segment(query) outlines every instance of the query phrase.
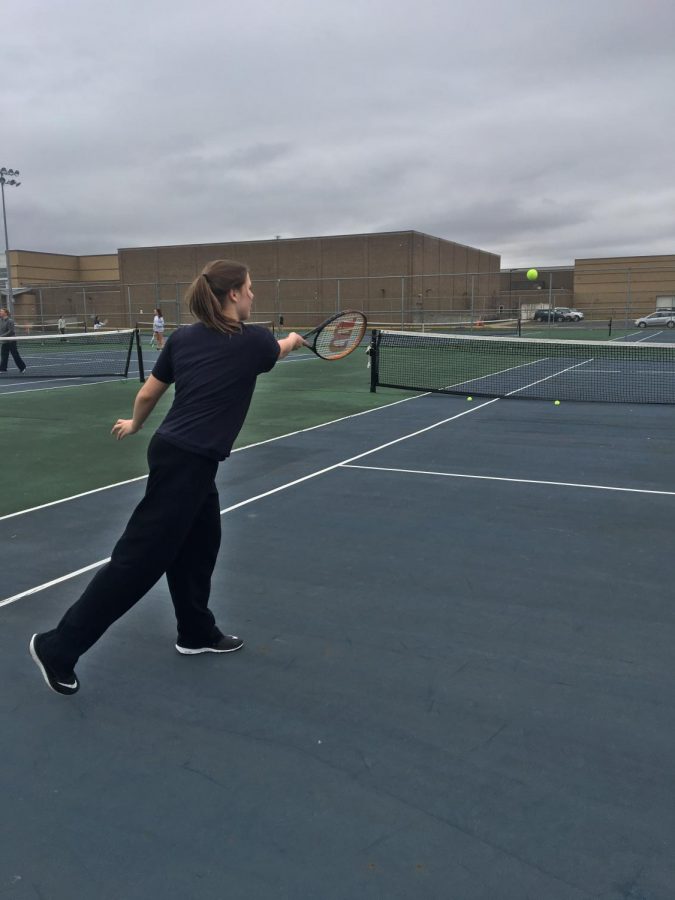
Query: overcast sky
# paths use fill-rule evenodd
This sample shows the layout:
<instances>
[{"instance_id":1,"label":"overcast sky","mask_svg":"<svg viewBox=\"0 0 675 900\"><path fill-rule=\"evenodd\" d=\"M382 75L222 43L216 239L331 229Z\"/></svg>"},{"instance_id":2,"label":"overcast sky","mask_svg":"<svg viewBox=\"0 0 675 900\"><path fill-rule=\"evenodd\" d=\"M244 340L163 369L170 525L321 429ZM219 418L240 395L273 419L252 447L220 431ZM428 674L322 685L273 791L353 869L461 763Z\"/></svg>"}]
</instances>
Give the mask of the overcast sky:
<instances>
[{"instance_id":1,"label":"overcast sky","mask_svg":"<svg viewBox=\"0 0 675 900\"><path fill-rule=\"evenodd\" d=\"M3 0L1 166L21 169L21 187L6 189L10 248L72 253L114 252L122 247L415 229L501 254L503 266L571 264L575 257L675 253L675 49L675 0L344 0L325 4L318 0L194 0L190 3L167 0Z\"/></svg>"}]
</instances>

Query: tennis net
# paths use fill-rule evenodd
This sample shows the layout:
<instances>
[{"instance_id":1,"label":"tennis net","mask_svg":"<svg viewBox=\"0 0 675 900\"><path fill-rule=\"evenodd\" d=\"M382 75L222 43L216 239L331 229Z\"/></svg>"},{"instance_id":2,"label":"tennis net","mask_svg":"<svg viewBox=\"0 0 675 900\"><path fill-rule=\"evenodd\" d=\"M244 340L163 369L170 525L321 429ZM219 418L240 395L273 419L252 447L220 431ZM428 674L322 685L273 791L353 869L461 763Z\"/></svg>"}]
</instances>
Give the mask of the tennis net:
<instances>
[{"instance_id":1,"label":"tennis net","mask_svg":"<svg viewBox=\"0 0 675 900\"><path fill-rule=\"evenodd\" d=\"M419 323L395 322L369 322L369 326L377 330L388 331L397 331L428 334L474 334L478 336L494 335L499 336L521 336L521 322L519 318L503 318L505 319L483 320L477 319L464 321L460 320L454 321Z\"/></svg>"},{"instance_id":2,"label":"tennis net","mask_svg":"<svg viewBox=\"0 0 675 900\"><path fill-rule=\"evenodd\" d=\"M424 391L478 396L636 403L675 403L675 344L639 343L613 343L598 341L562 341L467 335L435 335L386 331L375 331L371 344L371 392L379 386Z\"/></svg>"},{"instance_id":3,"label":"tennis net","mask_svg":"<svg viewBox=\"0 0 675 900\"><path fill-rule=\"evenodd\" d=\"M27 336L60 334L58 323L34 323L29 325L27 324L22 326L23 332ZM65 332L69 334L80 334L87 331L87 327L85 322L79 322L71 321L66 323ZM21 326L17 323L17 330Z\"/></svg>"},{"instance_id":4,"label":"tennis net","mask_svg":"<svg viewBox=\"0 0 675 900\"><path fill-rule=\"evenodd\" d=\"M136 327L139 332L141 343L152 348L156 347L157 343L154 334L154 327L152 322L137 322ZM177 330L192 323L165 323L163 335L165 341ZM258 325L270 330L274 335L275 329L273 321L260 321L248 320L243 325Z\"/></svg>"},{"instance_id":5,"label":"tennis net","mask_svg":"<svg viewBox=\"0 0 675 900\"><path fill-rule=\"evenodd\" d=\"M116 331L100 331L74 334L6 337L0 338L0 378L20 377L65 378L111 376L128 377L132 352L137 347L139 366L142 373L142 362L136 329L127 329ZM12 349L17 351L26 368L22 373L17 365L12 359Z\"/></svg>"}]
</instances>

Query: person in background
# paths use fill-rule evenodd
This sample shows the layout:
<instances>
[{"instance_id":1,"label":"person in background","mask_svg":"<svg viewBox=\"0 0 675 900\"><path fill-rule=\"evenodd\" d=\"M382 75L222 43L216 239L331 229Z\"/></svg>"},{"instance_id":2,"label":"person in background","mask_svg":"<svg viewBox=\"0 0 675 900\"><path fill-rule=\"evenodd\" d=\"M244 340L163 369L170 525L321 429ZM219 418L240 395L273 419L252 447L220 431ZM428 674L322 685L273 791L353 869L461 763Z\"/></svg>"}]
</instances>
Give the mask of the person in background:
<instances>
[{"instance_id":1,"label":"person in background","mask_svg":"<svg viewBox=\"0 0 675 900\"><path fill-rule=\"evenodd\" d=\"M62 313L58 321L58 326L57 324L59 334L65 335L66 331L66 321Z\"/></svg>"},{"instance_id":2,"label":"person in background","mask_svg":"<svg viewBox=\"0 0 675 900\"><path fill-rule=\"evenodd\" d=\"M153 337L152 341L156 346L158 350L162 350L164 343L164 337L165 321L162 314L161 308L155 308L155 313L153 321Z\"/></svg>"},{"instance_id":3,"label":"person in background","mask_svg":"<svg viewBox=\"0 0 675 900\"><path fill-rule=\"evenodd\" d=\"M4 307L0 309L0 338L5 338L0 343L0 373L7 372L8 360L10 353L17 367L22 374L28 368L19 353L16 340L6 340L15 337L15 325L14 320L10 317L8 309Z\"/></svg>"},{"instance_id":4,"label":"person in background","mask_svg":"<svg viewBox=\"0 0 675 900\"><path fill-rule=\"evenodd\" d=\"M94 330L99 330L102 328L102 324L98 316L95 316L93 326Z\"/></svg>"}]
</instances>

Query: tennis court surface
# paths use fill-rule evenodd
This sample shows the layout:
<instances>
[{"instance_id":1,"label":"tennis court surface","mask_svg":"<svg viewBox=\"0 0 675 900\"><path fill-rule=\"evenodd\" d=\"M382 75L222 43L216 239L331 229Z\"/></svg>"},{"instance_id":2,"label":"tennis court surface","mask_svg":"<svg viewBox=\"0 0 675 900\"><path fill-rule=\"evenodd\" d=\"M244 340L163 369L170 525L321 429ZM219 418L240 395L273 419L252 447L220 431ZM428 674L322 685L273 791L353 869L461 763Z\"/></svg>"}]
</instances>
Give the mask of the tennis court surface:
<instances>
[{"instance_id":1,"label":"tennis court surface","mask_svg":"<svg viewBox=\"0 0 675 900\"><path fill-rule=\"evenodd\" d=\"M0 896L17 898L289 898L450 898L458 900L651 900L672 897L675 880L675 806L672 801L675 750L675 613L670 587L675 486L671 406L474 399L437 395L408 398L383 390L388 406L239 450L219 471L223 540L211 602L221 627L246 639L245 650L230 657L184 657L176 654L172 608L163 579L77 666L83 689L71 699L49 693L27 653L29 635L53 625L91 577L85 569L106 559L144 485L141 480L0 520L3 551L1 633L3 839L0 843Z\"/></svg>"}]
</instances>

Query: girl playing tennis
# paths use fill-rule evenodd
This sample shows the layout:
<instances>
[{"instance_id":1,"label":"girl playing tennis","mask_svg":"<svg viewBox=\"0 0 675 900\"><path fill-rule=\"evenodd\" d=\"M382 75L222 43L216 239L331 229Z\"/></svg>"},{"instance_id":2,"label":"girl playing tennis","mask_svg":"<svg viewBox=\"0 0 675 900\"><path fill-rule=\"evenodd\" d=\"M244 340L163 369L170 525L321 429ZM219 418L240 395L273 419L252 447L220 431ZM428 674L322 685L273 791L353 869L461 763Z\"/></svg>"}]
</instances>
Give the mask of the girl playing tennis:
<instances>
[{"instance_id":1,"label":"girl playing tennis","mask_svg":"<svg viewBox=\"0 0 675 900\"><path fill-rule=\"evenodd\" d=\"M153 323L153 341L159 351L163 348L164 340L164 336L165 322L160 308L156 308Z\"/></svg>"},{"instance_id":2,"label":"girl playing tennis","mask_svg":"<svg viewBox=\"0 0 675 900\"><path fill-rule=\"evenodd\" d=\"M149 473L145 495L136 507L106 566L102 567L54 630L32 636L29 649L47 684L56 692L73 695L80 687L74 669L78 659L102 636L108 627L138 602L165 573L177 620L177 650L184 654L237 651L244 642L238 637L222 634L208 605L212 575L220 543L220 506L215 480L218 464L228 456L246 417L258 375L272 369L277 360L305 344L296 332L277 342L267 329L253 325L245 327L254 297L247 267L234 261L218 260L209 263L188 289L187 298L196 323L177 330L158 357L152 373L136 395L132 418L117 420L111 432L119 440L137 433L171 382L175 384L174 402L148 446Z\"/></svg>"}]
</instances>

